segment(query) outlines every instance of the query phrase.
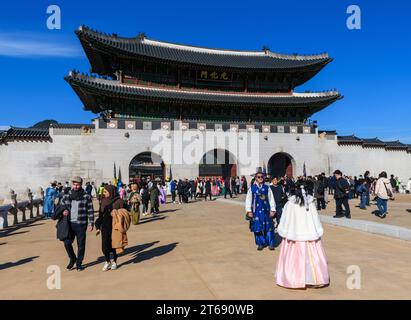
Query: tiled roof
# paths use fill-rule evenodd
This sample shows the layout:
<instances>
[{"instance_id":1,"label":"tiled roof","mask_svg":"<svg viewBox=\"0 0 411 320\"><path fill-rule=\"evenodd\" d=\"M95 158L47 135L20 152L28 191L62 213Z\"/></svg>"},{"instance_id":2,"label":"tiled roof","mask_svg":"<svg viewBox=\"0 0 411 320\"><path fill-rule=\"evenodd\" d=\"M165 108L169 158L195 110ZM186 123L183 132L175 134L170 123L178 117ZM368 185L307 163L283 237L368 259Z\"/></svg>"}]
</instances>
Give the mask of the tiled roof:
<instances>
[{"instance_id":1,"label":"tiled roof","mask_svg":"<svg viewBox=\"0 0 411 320\"><path fill-rule=\"evenodd\" d=\"M61 129L79 129L84 128L82 127L94 129L94 124L83 124L65 123L59 123L55 124L51 124L50 127Z\"/></svg>"},{"instance_id":2,"label":"tiled roof","mask_svg":"<svg viewBox=\"0 0 411 320\"><path fill-rule=\"evenodd\" d=\"M76 32L85 50L93 50L97 47L103 51L116 51L125 55L141 56L173 62L187 64L207 66L218 66L230 68L251 69L292 69L305 67L322 66L333 60L327 54L307 55L290 55L274 53L268 50L254 51L228 50L199 47L152 40L144 36L140 36L133 38L126 38L115 35L109 35L96 31L82 25Z\"/></svg>"},{"instance_id":3,"label":"tiled roof","mask_svg":"<svg viewBox=\"0 0 411 320\"><path fill-rule=\"evenodd\" d=\"M319 130L318 133L320 134L324 133L330 135L336 135L337 133L337 131L335 130Z\"/></svg>"},{"instance_id":4,"label":"tiled roof","mask_svg":"<svg viewBox=\"0 0 411 320\"><path fill-rule=\"evenodd\" d=\"M361 144L363 143L362 139L359 138L354 135L349 135L351 136L337 136L337 139L338 143L356 143Z\"/></svg>"},{"instance_id":5,"label":"tiled roof","mask_svg":"<svg viewBox=\"0 0 411 320\"><path fill-rule=\"evenodd\" d=\"M408 148L406 144L404 144L397 140L398 141L389 141L385 142L387 150L388 149L406 149Z\"/></svg>"},{"instance_id":6,"label":"tiled roof","mask_svg":"<svg viewBox=\"0 0 411 320\"><path fill-rule=\"evenodd\" d=\"M404 144L397 140L398 141L383 141L377 138L359 138L354 135L349 135L351 136L339 136L338 135L337 140L339 144L356 144L361 145L364 147L379 147L387 149L404 150L411 152L411 148L410 145Z\"/></svg>"},{"instance_id":7,"label":"tiled roof","mask_svg":"<svg viewBox=\"0 0 411 320\"><path fill-rule=\"evenodd\" d=\"M366 146L380 146L384 147L386 143L377 138L364 138L363 141L363 145Z\"/></svg>"},{"instance_id":8,"label":"tiled roof","mask_svg":"<svg viewBox=\"0 0 411 320\"><path fill-rule=\"evenodd\" d=\"M324 103L328 105L333 102L341 98L341 96L338 91L332 91L313 93L276 94L270 93L247 93L215 91L179 89L170 89L162 87L122 84L118 81L92 77L87 75L80 74L73 71L64 79L74 88L81 87L82 92L99 90L99 95L114 95L137 99L172 100L180 102L215 103L243 104L256 105L290 105L292 106L299 105L303 106L307 104Z\"/></svg>"},{"instance_id":9,"label":"tiled roof","mask_svg":"<svg viewBox=\"0 0 411 320\"><path fill-rule=\"evenodd\" d=\"M12 140L42 140L47 141L45 140L50 140L49 130L46 128L21 128L11 127L8 131L7 129L6 135L2 138L7 141Z\"/></svg>"}]
</instances>

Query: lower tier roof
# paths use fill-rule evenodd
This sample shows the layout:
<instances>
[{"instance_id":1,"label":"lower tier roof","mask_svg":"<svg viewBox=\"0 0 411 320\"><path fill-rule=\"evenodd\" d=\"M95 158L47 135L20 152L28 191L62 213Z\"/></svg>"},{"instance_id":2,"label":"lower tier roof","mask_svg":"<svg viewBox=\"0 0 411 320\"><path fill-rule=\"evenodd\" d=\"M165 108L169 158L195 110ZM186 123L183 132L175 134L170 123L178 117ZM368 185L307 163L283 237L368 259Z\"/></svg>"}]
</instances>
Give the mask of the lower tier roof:
<instances>
[{"instance_id":1,"label":"lower tier roof","mask_svg":"<svg viewBox=\"0 0 411 320\"><path fill-rule=\"evenodd\" d=\"M299 107L312 106L317 107L316 111L320 110L324 108L342 97L338 91L332 91L312 93L292 93L288 94L266 93L228 92L193 89L187 89L171 88L156 86L132 85L121 83L119 81L93 77L72 71L64 78L72 87L79 96L84 104L85 109L98 113L104 111L104 107L99 105L95 98L97 96L102 96L135 100L148 101L176 102L183 104L202 104L242 106L264 106Z\"/></svg>"}]
</instances>

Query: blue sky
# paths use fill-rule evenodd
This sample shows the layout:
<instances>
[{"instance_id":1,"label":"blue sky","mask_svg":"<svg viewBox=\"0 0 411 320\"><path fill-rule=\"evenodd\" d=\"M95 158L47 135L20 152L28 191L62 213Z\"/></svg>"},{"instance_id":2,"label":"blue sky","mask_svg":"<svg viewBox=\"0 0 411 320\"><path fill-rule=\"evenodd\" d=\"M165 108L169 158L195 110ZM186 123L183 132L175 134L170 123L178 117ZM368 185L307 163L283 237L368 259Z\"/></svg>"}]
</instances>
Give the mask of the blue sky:
<instances>
[{"instance_id":1,"label":"blue sky","mask_svg":"<svg viewBox=\"0 0 411 320\"><path fill-rule=\"evenodd\" d=\"M2 3L0 15L0 62L2 73L0 81L1 99L0 125L28 126L45 119L54 119L60 122L88 123L95 115L82 109L81 102L63 78L73 68L88 72L90 65L73 31L82 24L107 33L116 33L122 36L134 36L143 31L149 38L195 45L222 48L259 50L266 44L273 52L310 54L326 52L335 59L319 74L295 91L337 89L344 95L344 99L337 102L312 117L322 129L335 129L341 135L355 134L361 137L374 137L411 143L411 112L409 98L411 90L411 41L410 24L411 4L407 1L395 0L381 4L371 0L357 0L251 1L191 1L85 1L63 1L22 0L15 2ZM346 27L347 7L352 4L360 5L363 23L360 30L350 30ZM46 26L47 15L46 10L50 4L56 4L61 8L62 30L49 30Z\"/></svg>"}]
</instances>

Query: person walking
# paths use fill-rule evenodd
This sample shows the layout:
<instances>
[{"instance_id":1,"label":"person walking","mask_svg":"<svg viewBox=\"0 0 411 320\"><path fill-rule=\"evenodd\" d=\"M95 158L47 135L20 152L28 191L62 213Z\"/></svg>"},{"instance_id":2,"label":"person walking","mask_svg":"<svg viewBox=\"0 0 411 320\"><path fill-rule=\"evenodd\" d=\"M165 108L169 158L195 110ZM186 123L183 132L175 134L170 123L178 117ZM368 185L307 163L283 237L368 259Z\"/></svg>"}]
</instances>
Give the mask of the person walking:
<instances>
[{"instance_id":1,"label":"person walking","mask_svg":"<svg viewBox=\"0 0 411 320\"><path fill-rule=\"evenodd\" d=\"M52 216L54 212L55 208L55 200L58 196L58 193L56 189L57 185L56 182L52 182L48 188L46 190L44 198L43 207L43 214L46 219L50 219Z\"/></svg>"},{"instance_id":2,"label":"person walking","mask_svg":"<svg viewBox=\"0 0 411 320\"><path fill-rule=\"evenodd\" d=\"M350 191L350 187L348 181L344 178L342 176L342 172L339 170L335 170L334 175L335 179L335 183L334 196L336 203L336 214L333 218L341 218L345 216L345 217L349 219L351 218L349 205L348 200L349 193ZM343 212L342 207L344 205L345 213Z\"/></svg>"},{"instance_id":3,"label":"person walking","mask_svg":"<svg viewBox=\"0 0 411 320\"><path fill-rule=\"evenodd\" d=\"M172 203L175 204L176 202L176 196L177 184L176 180L172 180L170 183L170 190L172 197Z\"/></svg>"},{"instance_id":4,"label":"person walking","mask_svg":"<svg viewBox=\"0 0 411 320\"><path fill-rule=\"evenodd\" d=\"M85 254L86 242L86 236L87 228L90 233L94 228L94 210L91 196L87 194L82 187L83 181L81 177L77 176L72 178L72 188L68 193L64 195L61 201L61 205L68 207L64 210L63 215L69 217L69 225L70 229L73 233L73 237L69 239L64 240L64 245L70 260L70 261L66 269L71 270L75 263L77 271L82 271L84 268L82 264ZM77 256L75 255L72 243L76 238L78 249Z\"/></svg>"},{"instance_id":5,"label":"person walking","mask_svg":"<svg viewBox=\"0 0 411 320\"><path fill-rule=\"evenodd\" d=\"M91 196L92 194L93 187L92 186L90 183L91 182L86 182L85 191L85 192Z\"/></svg>"},{"instance_id":6,"label":"person walking","mask_svg":"<svg viewBox=\"0 0 411 320\"><path fill-rule=\"evenodd\" d=\"M159 189L156 181L154 181L151 188L149 189L150 201L150 210L151 214L156 215L159 213L159 199L160 191Z\"/></svg>"},{"instance_id":7,"label":"person walking","mask_svg":"<svg viewBox=\"0 0 411 320\"><path fill-rule=\"evenodd\" d=\"M225 187L224 191L223 195L224 193L224 197L226 200L227 196L227 192L230 196L230 198L232 198L231 183L231 181L229 177L227 176L224 180L224 187Z\"/></svg>"},{"instance_id":8,"label":"person walking","mask_svg":"<svg viewBox=\"0 0 411 320\"><path fill-rule=\"evenodd\" d=\"M367 181L364 179L360 179L359 181L359 185L356 190L356 193L359 195L360 199L360 209L365 210L366 210L366 198L367 200L366 194L370 192L369 191L367 184Z\"/></svg>"},{"instance_id":9,"label":"person walking","mask_svg":"<svg viewBox=\"0 0 411 320\"><path fill-rule=\"evenodd\" d=\"M379 211L378 216L381 218L385 218L388 213L388 200L393 197L393 190L391 182L387 177L387 173L384 171L379 174L379 177L376 183L375 192L376 198L377 196L377 206Z\"/></svg>"},{"instance_id":10,"label":"person walking","mask_svg":"<svg viewBox=\"0 0 411 320\"><path fill-rule=\"evenodd\" d=\"M317 178L314 183L314 197L316 198L317 206L317 210L320 211L321 209L326 210L325 193L326 181L322 175L318 175Z\"/></svg>"},{"instance_id":11,"label":"person walking","mask_svg":"<svg viewBox=\"0 0 411 320\"><path fill-rule=\"evenodd\" d=\"M148 211L149 202L150 198L150 194L149 193L147 184L144 184L141 189L140 192L141 199L142 203L142 215L145 216L147 215Z\"/></svg>"},{"instance_id":12,"label":"person walking","mask_svg":"<svg viewBox=\"0 0 411 320\"><path fill-rule=\"evenodd\" d=\"M212 199L212 183L210 179L211 178L208 178L205 183L204 189L205 191L204 190L205 196L205 201L207 201L207 195L211 201Z\"/></svg>"},{"instance_id":13,"label":"person walking","mask_svg":"<svg viewBox=\"0 0 411 320\"><path fill-rule=\"evenodd\" d=\"M411 193L411 179L410 177L407 183L406 189L406 193L409 194Z\"/></svg>"},{"instance_id":14,"label":"person walking","mask_svg":"<svg viewBox=\"0 0 411 320\"><path fill-rule=\"evenodd\" d=\"M183 182L180 178L177 184L177 191L179 200L179 204L182 204L182 200L184 191L184 187Z\"/></svg>"},{"instance_id":15,"label":"person walking","mask_svg":"<svg viewBox=\"0 0 411 320\"><path fill-rule=\"evenodd\" d=\"M139 223L140 219L140 212L141 198L137 183L133 182L130 187L131 187L131 191L128 197L128 205L130 209L130 213L132 218L132 221L133 225L137 225Z\"/></svg>"},{"instance_id":16,"label":"person walking","mask_svg":"<svg viewBox=\"0 0 411 320\"><path fill-rule=\"evenodd\" d=\"M105 262L102 269L104 271L113 270L117 269L117 260L118 256L115 249L113 249L112 244L112 238L113 222L112 211L115 209L120 209L125 207L125 203L117 194L116 186L111 185L106 185L103 192L103 197L101 203L99 211L99 216L95 223L96 229L101 232L102 250L105 258ZM112 254L112 258L111 260L110 254Z\"/></svg>"}]
</instances>

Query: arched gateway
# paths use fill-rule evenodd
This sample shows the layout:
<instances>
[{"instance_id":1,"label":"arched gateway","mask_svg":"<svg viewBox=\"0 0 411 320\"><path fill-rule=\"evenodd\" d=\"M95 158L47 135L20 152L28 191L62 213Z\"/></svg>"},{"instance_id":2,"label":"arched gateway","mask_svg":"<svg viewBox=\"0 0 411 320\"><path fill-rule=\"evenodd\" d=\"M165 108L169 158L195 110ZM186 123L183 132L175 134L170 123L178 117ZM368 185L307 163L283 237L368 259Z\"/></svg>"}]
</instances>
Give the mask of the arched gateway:
<instances>
[{"instance_id":1,"label":"arched gateway","mask_svg":"<svg viewBox=\"0 0 411 320\"><path fill-rule=\"evenodd\" d=\"M204 154L199 165L199 176L205 177L207 176L212 177L210 176L232 177L237 176L237 167L235 159L233 155L227 150L218 149L214 149L209 151Z\"/></svg>"},{"instance_id":2,"label":"arched gateway","mask_svg":"<svg viewBox=\"0 0 411 320\"><path fill-rule=\"evenodd\" d=\"M288 177L292 177L293 175L293 169L294 171L293 163L295 163L294 159L288 154L286 153L281 152L275 154L269 159L268 166L268 173L271 177L278 176L282 176L287 175Z\"/></svg>"},{"instance_id":3,"label":"arched gateway","mask_svg":"<svg viewBox=\"0 0 411 320\"><path fill-rule=\"evenodd\" d=\"M133 158L130 163L129 168L129 176L130 180L137 179L145 177L158 178L156 177L163 179L165 176L165 166L160 156L154 153L148 151L140 153Z\"/></svg>"}]
</instances>

